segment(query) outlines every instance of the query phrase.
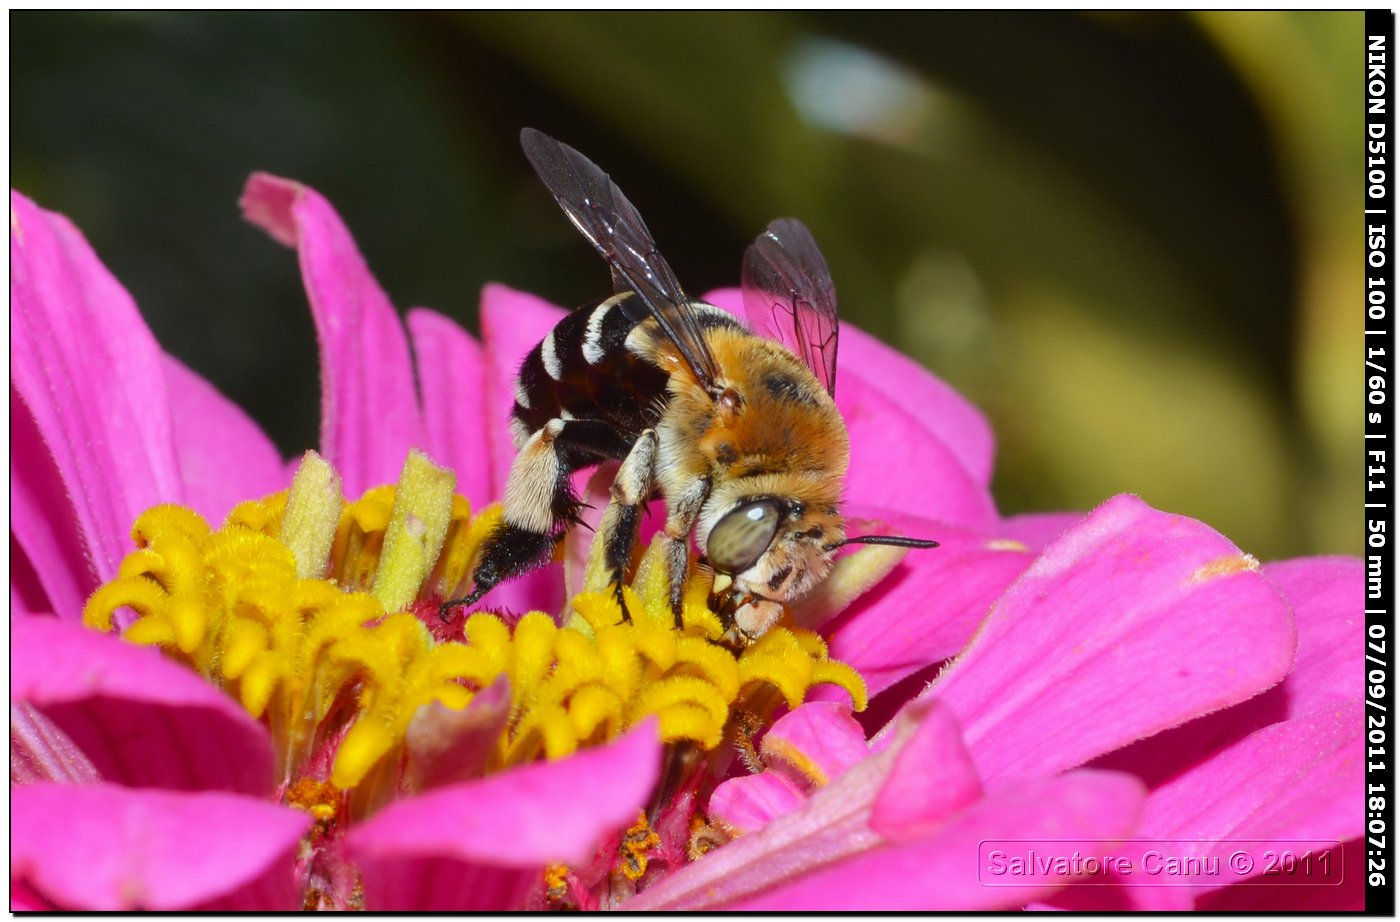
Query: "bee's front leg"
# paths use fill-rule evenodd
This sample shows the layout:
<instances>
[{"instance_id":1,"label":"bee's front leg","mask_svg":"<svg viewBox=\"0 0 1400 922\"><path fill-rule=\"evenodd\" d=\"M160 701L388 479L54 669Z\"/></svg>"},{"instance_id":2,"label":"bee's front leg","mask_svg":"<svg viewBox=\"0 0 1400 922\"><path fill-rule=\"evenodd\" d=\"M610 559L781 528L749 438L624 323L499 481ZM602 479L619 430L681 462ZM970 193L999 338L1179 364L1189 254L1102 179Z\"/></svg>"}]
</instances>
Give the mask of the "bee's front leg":
<instances>
[{"instance_id":1,"label":"bee's front leg","mask_svg":"<svg viewBox=\"0 0 1400 922\"><path fill-rule=\"evenodd\" d=\"M670 505L665 530L667 542L665 550L669 581L669 598L677 629L683 627L682 612L689 557L689 536L710 493L711 481L709 477L699 477Z\"/></svg>"},{"instance_id":2,"label":"bee's front leg","mask_svg":"<svg viewBox=\"0 0 1400 922\"><path fill-rule=\"evenodd\" d=\"M625 620L631 620L622 591L625 573L631 562L632 552L636 544L642 508L650 497L654 486L658 438L654 430L648 429L640 435L623 461L610 490L611 498L599 526L597 539L603 542L604 565Z\"/></svg>"}]
</instances>

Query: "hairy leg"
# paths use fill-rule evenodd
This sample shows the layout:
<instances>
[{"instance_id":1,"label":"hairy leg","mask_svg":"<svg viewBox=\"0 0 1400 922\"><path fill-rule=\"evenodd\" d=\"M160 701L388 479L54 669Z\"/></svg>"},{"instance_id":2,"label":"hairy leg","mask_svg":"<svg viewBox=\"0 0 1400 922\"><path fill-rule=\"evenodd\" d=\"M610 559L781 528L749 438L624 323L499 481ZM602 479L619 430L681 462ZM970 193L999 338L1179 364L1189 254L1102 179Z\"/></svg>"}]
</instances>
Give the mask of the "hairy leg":
<instances>
[{"instance_id":1,"label":"hairy leg","mask_svg":"<svg viewBox=\"0 0 1400 922\"><path fill-rule=\"evenodd\" d=\"M569 526L577 521L578 502L568 479L574 471L608 458L618 457L628 449L625 437L601 421L553 419L526 439L512 465L505 489L502 521L487 538L473 575L473 588L469 596L444 602L440 610L445 621L452 607L473 604L500 583L546 563Z\"/></svg>"},{"instance_id":2,"label":"hairy leg","mask_svg":"<svg viewBox=\"0 0 1400 922\"><path fill-rule=\"evenodd\" d=\"M642 508L650 497L654 486L658 439L654 430L648 429L641 434L622 463L610 491L611 497L600 524L597 540L603 542L604 565L625 618L630 618L622 595L622 586L637 538Z\"/></svg>"},{"instance_id":3,"label":"hairy leg","mask_svg":"<svg viewBox=\"0 0 1400 922\"><path fill-rule=\"evenodd\" d=\"M669 581L669 599L677 627L682 627L682 614L687 566L689 561L689 535L710 492L711 482L707 476L696 480L694 484L673 501L668 501L668 515L665 527L666 543L665 549Z\"/></svg>"}]
</instances>

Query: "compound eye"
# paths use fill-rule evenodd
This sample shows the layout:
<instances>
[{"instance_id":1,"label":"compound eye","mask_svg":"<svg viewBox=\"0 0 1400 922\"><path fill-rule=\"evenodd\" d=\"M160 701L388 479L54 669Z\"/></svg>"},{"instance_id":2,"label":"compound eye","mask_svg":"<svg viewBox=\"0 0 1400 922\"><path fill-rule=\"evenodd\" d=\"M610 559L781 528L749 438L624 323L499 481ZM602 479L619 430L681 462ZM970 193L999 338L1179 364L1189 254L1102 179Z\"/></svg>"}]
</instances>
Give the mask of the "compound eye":
<instances>
[{"instance_id":1,"label":"compound eye","mask_svg":"<svg viewBox=\"0 0 1400 922\"><path fill-rule=\"evenodd\" d=\"M716 572L733 575L748 569L763 555L772 542L782 518L782 509L778 501L771 499L760 499L744 503L728 513L714 526L707 539L707 555Z\"/></svg>"}]
</instances>

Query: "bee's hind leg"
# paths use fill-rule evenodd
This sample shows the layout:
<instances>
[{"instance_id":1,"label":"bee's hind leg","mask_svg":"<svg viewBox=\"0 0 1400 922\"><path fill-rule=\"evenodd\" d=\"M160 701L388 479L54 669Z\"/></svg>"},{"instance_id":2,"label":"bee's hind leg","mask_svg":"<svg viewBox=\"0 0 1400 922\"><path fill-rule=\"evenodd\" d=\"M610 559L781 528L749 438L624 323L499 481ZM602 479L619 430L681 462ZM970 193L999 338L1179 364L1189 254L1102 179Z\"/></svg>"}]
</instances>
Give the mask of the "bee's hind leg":
<instances>
[{"instance_id":1,"label":"bee's hind leg","mask_svg":"<svg viewBox=\"0 0 1400 922\"><path fill-rule=\"evenodd\" d=\"M611 498L600 523L597 540L603 541L603 563L625 621L631 620L622 591L623 584L637 540L642 508L651 496L654 486L658 438L654 430L648 429L640 435L623 461L611 487Z\"/></svg>"},{"instance_id":2,"label":"bee's hind leg","mask_svg":"<svg viewBox=\"0 0 1400 922\"><path fill-rule=\"evenodd\" d=\"M579 501L573 492L568 478L573 472L605 458L622 456L627 446L614 428L596 420L566 420L555 418L527 437L511 467L504 493L502 519L487 538L473 574L473 590L468 596L444 603L439 612L446 621L451 607L474 604L499 583L547 563L570 524L577 522Z\"/></svg>"}]
</instances>

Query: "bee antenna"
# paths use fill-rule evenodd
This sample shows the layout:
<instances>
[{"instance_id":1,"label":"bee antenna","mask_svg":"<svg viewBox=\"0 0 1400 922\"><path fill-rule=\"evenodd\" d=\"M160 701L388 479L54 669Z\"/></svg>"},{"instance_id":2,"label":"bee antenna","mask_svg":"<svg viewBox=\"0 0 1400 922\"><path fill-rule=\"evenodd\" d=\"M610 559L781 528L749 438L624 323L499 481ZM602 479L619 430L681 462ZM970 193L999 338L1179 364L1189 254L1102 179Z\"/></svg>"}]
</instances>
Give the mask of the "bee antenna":
<instances>
[{"instance_id":1,"label":"bee antenna","mask_svg":"<svg viewBox=\"0 0 1400 922\"><path fill-rule=\"evenodd\" d=\"M940 547L939 542L932 540L914 538L902 536L874 535L866 535L852 538L848 538L834 544L827 546L830 551L846 545L855 544L872 544L927 549Z\"/></svg>"}]
</instances>

